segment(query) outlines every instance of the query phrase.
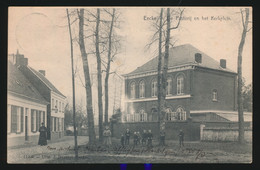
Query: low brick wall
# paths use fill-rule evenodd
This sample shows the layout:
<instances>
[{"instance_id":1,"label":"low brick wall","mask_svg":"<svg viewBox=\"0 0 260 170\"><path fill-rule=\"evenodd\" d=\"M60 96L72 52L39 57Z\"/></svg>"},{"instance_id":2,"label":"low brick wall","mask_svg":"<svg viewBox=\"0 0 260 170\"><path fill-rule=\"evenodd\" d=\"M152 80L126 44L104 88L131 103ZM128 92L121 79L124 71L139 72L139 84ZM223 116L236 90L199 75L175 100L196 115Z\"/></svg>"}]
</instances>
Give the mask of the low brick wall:
<instances>
[{"instance_id":1,"label":"low brick wall","mask_svg":"<svg viewBox=\"0 0 260 170\"><path fill-rule=\"evenodd\" d=\"M178 140L178 138L179 130L182 129L185 135L184 134L184 139L190 141L195 141L200 139L200 123L184 121L182 122L166 122L165 126L166 132L166 139ZM118 123L113 125L113 137L120 138L121 134L124 134L127 128L133 133L133 132L138 131L142 134L143 130L151 130L155 139L159 137L158 122L128 122L126 123Z\"/></svg>"},{"instance_id":2,"label":"low brick wall","mask_svg":"<svg viewBox=\"0 0 260 170\"><path fill-rule=\"evenodd\" d=\"M238 128L236 127L205 127L205 125L201 125L200 140L203 141L218 141L225 142L234 141L238 141ZM252 128L248 127L244 129L246 130L245 131L244 135L246 142L252 142Z\"/></svg>"},{"instance_id":3,"label":"low brick wall","mask_svg":"<svg viewBox=\"0 0 260 170\"><path fill-rule=\"evenodd\" d=\"M182 129L185 135L184 136L184 140L189 141L199 141L201 138L201 131L200 127L203 123L207 128L222 128L226 129L233 128L238 128L238 122L211 122L189 121L174 121L172 122L166 122L165 126L166 130L166 139L177 140L178 140L178 134L180 129ZM142 133L144 129L147 130L151 130L154 136L154 138L158 138L159 136L158 126L158 122L126 122L122 123L117 123L113 125L112 132L112 136L118 138L120 138L121 134L125 134L125 132L127 128L133 133L134 131L138 131ZM250 128L251 125L250 122L245 122L245 128Z\"/></svg>"}]
</instances>

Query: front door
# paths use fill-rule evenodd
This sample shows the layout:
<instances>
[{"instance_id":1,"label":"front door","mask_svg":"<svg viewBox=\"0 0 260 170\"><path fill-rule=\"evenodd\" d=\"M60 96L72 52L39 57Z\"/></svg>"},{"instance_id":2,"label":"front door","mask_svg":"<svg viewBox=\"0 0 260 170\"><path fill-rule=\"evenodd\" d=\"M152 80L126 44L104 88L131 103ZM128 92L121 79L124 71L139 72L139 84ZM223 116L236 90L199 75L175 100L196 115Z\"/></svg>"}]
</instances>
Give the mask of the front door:
<instances>
[{"instance_id":1,"label":"front door","mask_svg":"<svg viewBox=\"0 0 260 170\"><path fill-rule=\"evenodd\" d=\"M28 141L28 116L25 116L25 141Z\"/></svg>"}]
</instances>

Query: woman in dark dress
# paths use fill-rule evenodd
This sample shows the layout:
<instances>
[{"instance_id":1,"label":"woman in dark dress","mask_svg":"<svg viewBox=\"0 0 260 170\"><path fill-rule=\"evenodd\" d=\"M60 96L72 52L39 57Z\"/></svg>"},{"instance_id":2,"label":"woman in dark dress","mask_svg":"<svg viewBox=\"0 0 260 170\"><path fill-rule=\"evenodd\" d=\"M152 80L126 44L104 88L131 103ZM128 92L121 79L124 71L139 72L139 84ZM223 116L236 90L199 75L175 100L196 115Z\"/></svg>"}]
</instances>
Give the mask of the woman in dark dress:
<instances>
[{"instance_id":1,"label":"woman in dark dress","mask_svg":"<svg viewBox=\"0 0 260 170\"><path fill-rule=\"evenodd\" d=\"M39 129L40 134L38 144L39 145L44 146L42 145L47 145L47 129L44 125L44 123L42 123L42 125Z\"/></svg>"}]
</instances>

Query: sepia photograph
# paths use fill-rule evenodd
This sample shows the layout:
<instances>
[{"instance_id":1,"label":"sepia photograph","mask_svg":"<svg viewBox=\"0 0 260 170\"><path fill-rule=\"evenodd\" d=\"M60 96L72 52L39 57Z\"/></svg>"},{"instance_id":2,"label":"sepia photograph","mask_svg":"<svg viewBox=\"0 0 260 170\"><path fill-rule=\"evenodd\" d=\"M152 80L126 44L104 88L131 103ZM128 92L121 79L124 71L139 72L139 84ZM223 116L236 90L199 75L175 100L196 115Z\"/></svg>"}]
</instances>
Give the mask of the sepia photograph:
<instances>
[{"instance_id":1,"label":"sepia photograph","mask_svg":"<svg viewBox=\"0 0 260 170\"><path fill-rule=\"evenodd\" d=\"M111 6L87 7L57 7L9 6L8 11L7 117L7 164L75 164L148 163L181 164L186 163L236 163L251 164L253 160L252 64L253 54L252 50L253 8L249 6L231 7L199 7L177 6L115 7Z\"/></svg>"}]
</instances>

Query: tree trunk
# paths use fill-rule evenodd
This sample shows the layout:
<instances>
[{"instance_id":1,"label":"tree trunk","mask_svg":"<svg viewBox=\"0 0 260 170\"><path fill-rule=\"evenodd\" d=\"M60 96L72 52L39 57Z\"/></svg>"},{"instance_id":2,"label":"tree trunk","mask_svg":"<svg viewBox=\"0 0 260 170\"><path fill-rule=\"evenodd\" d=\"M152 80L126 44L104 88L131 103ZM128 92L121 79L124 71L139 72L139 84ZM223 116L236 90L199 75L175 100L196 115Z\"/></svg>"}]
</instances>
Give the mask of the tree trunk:
<instances>
[{"instance_id":1,"label":"tree trunk","mask_svg":"<svg viewBox=\"0 0 260 170\"><path fill-rule=\"evenodd\" d=\"M108 58L107 56L108 61L106 70L105 85L105 123L107 126L108 122L108 108L109 110L108 105L109 107L108 92L109 88L108 83L110 72L111 55L112 38L113 27L114 21L115 9L113 9L112 19L110 29L109 36L109 40L108 44L109 42L108 53Z\"/></svg>"},{"instance_id":2,"label":"tree trunk","mask_svg":"<svg viewBox=\"0 0 260 170\"><path fill-rule=\"evenodd\" d=\"M103 110L102 93L102 80L101 63L101 58L99 48L99 34L100 16L100 10L101 9L97 8L96 30L95 34L96 40L95 46L96 44L96 52L97 64L97 68L98 86L98 99L99 117L99 141L102 142L103 140Z\"/></svg>"},{"instance_id":3,"label":"tree trunk","mask_svg":"<svg viewBox=\"0 0 260 170\"><path fill-rule=\"evenodd\" d=\"M85 81L86 94L87 110L88 127L89 139L89 144L94 144L96 140L96 137L94 127L94 117L93 113L92 96L92 91L90 77L88 62L87 54L86 52L84 38L84 9L80 9L80 11L78 11L79 21L79 45L82 58L83 66Z\"/></svg>"},{"instance_id":4,"label":"tree trunk","mask_svg":"<svg viewBox=\"0 0 260 170\"><path fill-rule=\"evenodd\" d=\"M162 46L161 48L162 44L162 22L163 12L163 8L161 8L160 17L159 34L159 47L158 64L158 68L157 79L158 95L158 109L157 113L158 113L159 131L160 131L161 127L160 129L161 125L160 123L161 118L161 114L162 106L163 106L161 102L162 102L162 90L161 86L162 86L161 80L162 72L161 74L162 70L161 68L162 66Z\"/></svg>"},{"instance_id":5,"label":"tree trunk","mask_svg":"<svg viewBox=\"0 0 260 170\"><path fill-rule=\"evenodd\" d=\"M163 67L162 82L162 91L161 104L162 106L160 107L164 109L162 110L161 111L162 115L161 116L161 129L165 129L165 110L166 104L165 106L166 90L167 76L168 64L169 52L170 34L170 10L171 9L167 8L167 25L165 45L165 50Z\"/></svg>"},{"instance_id":6,"label":"tree trunk","mask_svg":"<svg viewBox=\"0 0 260 170\"><path fill-rule=\"evenodd\" d=\"M73 92L72 90L73 96L73 120L74 134L75 152L75 158L78 159L78 150L77 137L77 133L74 133L77 131L76 126L76 117L75 113L76 115L75 108L75 87L74 70L73 53L73 42L71 32L70 18L69 14L68 9L66 9L68 21L69 31L70 38L71 54L71 59L72 75L72 88Z\"/></svg>"},{"instance_id":7,"label":"tree trunk","mask_svg":"<svg viewBox=\"0 0 260 170\"><path fill-rule=\"evenodd\" d=\"M245 10L246 12L246 14L245 23L242 19L243 29L242 35L238 50L238 65L237 69L238 75L238 97L237 101L238 107L238 111L239 129L239 139L238 137L239 143L244 143L244 125L243 108L242 90L242 57L243 49L245 41L248 25L249 14L249 10L247 7ZM243 19L242 10L241 12L242 17Z\"/></svg>"}]
</instances>

